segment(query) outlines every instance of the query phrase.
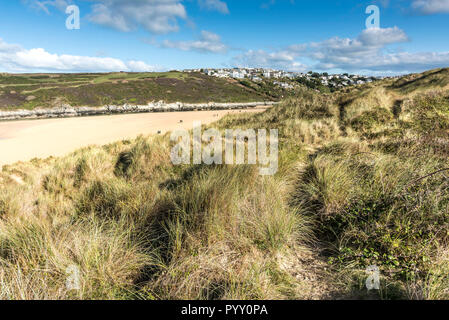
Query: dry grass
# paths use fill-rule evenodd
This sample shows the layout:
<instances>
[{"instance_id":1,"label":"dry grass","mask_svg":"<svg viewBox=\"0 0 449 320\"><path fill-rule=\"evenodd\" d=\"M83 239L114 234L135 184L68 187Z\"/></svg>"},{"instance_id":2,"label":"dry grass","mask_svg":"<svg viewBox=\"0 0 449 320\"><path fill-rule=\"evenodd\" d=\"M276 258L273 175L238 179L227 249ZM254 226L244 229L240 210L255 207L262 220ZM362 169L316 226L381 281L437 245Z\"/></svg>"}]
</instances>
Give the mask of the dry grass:
<instances>
[{"instance_id":1,"label":"dry grass","mask_svg":"<svg viewBox=\"0 0 449 320\"><path fill-rule=\"evenodd\" d=\"M448 299L448 275L449 210L448 173L449 94L443 90L400 90L389 81L328 96L304 89L299 98L289 100L261 114L230 115L216 124L216 128L279 128L279 172L273 177L260 177L256 166L183 165L173 167L169 157L171 145L168 136L142 137L132 141L123 141L102 147L89 147L59 159L37 160L5 167L0 176L0 299L323 299L327 298ZM364 287L366 266L377 264L381 271L381 291L369 294ZM68 270L79 269L80 287L74 291L67 287Z\"/></svg>"}]
</instances>

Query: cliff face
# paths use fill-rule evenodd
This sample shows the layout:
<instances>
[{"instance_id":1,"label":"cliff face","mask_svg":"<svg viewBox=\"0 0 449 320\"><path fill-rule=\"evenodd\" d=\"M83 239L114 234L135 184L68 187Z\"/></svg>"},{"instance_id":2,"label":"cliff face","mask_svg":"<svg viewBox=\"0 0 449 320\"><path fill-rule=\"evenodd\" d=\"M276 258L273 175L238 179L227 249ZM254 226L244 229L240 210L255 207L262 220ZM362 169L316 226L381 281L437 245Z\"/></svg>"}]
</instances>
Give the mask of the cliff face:
<instances>
[{"instance_id":1,"label":"cliff face","mask_svg":"<svg viewBox=\"0 0 449 320\"><path fill-rule=\"evenodd\" d=\"M0 111L0 121L9 120L48 118L73 117L82 116L99 115L125 113L165 112L180 111L220 110L227 109L231 109L252 108L258 106L271 106L277 103L275 102L259 102L237 103L206 103L194 104L180 103L180 102L168 104L163 102L158 102L156 103L150 103L146 105L133 105L125 104L121 106L110 105L102 107L73 107L69 105L62 105L61 107L48 109L23 110L11 111Z\"/></svg>"}]
</instances>

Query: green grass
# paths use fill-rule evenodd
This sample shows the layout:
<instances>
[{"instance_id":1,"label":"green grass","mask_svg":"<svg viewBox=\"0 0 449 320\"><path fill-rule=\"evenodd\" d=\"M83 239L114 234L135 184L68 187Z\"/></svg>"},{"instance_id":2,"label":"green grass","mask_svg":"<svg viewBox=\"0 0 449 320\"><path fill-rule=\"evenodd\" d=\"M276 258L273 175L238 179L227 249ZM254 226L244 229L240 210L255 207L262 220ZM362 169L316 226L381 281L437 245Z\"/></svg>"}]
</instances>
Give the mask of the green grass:
<instances>
[{"instance_id":1,"label":"green grass","mask_svg":"<svg viewBox=\"0 0 449 320\"><path fill-rule=\"evenodd\" d=\"M127 80L129 81L143 79L156 78L160 77L174 79L180 79L180 80L188 78L188 74L180 72L153 72L151 73L111 73L100 76L92 80L96 85L98 83L111 82L115 80Z\"/></svg>"},{"instance_id":2,"label":"green grass","mask_svg":"<svg viewBox=\"0 0 449 320\"><path fill-rule=\"evenodd\" d=\"M394 82L391 86L391 88L399 91L405 93L412 93L413 91L428 90L426 89L446 88L449 84L449 69L445 68L446 69L437 69L433 70L420 74L416 74L404 77Z\"/></svg>"},{"instance_id":3,"label":"green grass","mask_svg":"<svg viewBox=\"0 0 449 320\"><path fill-rule=\"evenodd\" d=\"M256 166L193 165L173 166L170 161L171 144L168 135L147 137L79 150L67 156L5 166L0 175L0 298L15 299L381 299L449 299L449 184L449 92L440 86L420 88L409 93L402 93L389 80L329 95L301 88L298 95L260 114L236 114L227 116L212 126L221 130L236 128L279 128L279 172L271 177L260 177ZM377 264L381 274L381 291L369 292L365 289L366 267ZM67 269L70 265L80 269L80 290L66 290Z\"/></svg>"}]
</instances>

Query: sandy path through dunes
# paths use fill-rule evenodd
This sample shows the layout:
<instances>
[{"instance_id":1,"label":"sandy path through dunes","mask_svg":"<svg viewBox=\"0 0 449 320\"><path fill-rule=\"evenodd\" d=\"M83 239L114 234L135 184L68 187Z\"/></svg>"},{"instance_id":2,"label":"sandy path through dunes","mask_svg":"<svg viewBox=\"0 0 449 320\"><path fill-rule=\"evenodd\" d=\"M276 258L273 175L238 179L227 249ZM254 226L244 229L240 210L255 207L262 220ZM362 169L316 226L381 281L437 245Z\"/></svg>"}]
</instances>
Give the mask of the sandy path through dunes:
<instances>
[{"instance_id":1,"label":"sandy path through dunes","mask_svg":"<svg viewBox=\"0 0 449 320\"><path fill-rule=\"evenodd\" d=\"M200 121L204 124L209 124L218 120L229 113L250 112L260 112L266 110L263 108L256 109L211 111L157 113L125 114L121 115L55 119L51 119L24 121L0 122L0 166L21 161L28 161L34 158L46 158L52 156L62 156L74 151L79 148L91 145L102 145L121 140L134 138L141 134L154 134L160 131L164 133L180 128L191 129L194 121Z\"/></svg>"}]
</instances>

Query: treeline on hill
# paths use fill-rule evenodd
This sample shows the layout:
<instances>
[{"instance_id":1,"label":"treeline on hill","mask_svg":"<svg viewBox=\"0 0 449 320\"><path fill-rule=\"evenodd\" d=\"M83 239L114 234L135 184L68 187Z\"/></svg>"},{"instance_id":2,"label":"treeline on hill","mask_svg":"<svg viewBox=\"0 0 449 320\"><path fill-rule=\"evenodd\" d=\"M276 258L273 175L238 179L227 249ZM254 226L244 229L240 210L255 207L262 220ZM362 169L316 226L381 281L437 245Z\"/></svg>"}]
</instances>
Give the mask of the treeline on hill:
<instances>
[{"instance_id":1,"label":"treeline on hill","mask_svg":"<svg viewBox=\"0 0 449 320\"><path fill-rule=\"evenodd\" d=\"M275 128L280 130L280 169L274 177L260 177L255 166L186 165L174 167L169 161L170 147L169 136L141 137L132 141L122 141L102 147L89 147L62 158L33 161L4 167L1 177L0 208L0 298L23 299L63 298L78 299L336 299L347 298L416 299L449 299L449 94L447 70L437 70L395 81L391 80L332 94L321 94L308 89L261 114L243 114L228 116L214 125L218 128ZM373 265L380 267L381 290L368 292L365 287L366 268ZM80 271L80 290L68 290L66 286L67 271L74 266Z\"/></svg>"}]
</instances>

